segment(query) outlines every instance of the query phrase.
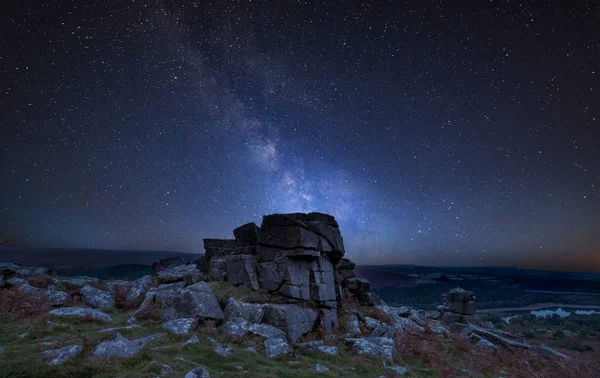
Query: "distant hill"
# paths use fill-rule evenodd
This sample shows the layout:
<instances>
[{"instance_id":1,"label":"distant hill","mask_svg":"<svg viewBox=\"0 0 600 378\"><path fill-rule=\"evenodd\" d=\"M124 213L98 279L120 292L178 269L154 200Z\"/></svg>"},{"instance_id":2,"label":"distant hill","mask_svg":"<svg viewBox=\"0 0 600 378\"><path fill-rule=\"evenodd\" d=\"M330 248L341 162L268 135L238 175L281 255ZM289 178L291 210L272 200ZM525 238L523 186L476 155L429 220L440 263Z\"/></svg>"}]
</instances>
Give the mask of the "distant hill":
<instances>
[{"instance_id":1,"label":"distant hill","mask_svg":"<svg viewBox=\"0 0 600 378\"><path fill-rule=\"evenodd\" d=\"M179 252L161 251L110 250L94 249L76 249L0 247L0 262L12 262L35 266L44 266L51 267L55 269L72 267L83 268L107 268L119 265L151 265L153 262L166 257L183 256L195 258L202 254L188 254Z\"/></svg>"}]
</instances>

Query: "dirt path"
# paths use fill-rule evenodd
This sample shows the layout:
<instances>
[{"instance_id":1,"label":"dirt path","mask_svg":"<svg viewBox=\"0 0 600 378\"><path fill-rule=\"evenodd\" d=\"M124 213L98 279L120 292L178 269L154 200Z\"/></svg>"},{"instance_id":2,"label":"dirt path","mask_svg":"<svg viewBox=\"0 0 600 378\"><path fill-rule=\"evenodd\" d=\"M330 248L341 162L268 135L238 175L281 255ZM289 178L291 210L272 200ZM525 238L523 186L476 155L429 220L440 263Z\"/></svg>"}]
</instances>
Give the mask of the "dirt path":
<instances>
[{"instance_id":1,"label":"dirt path","mask_svg":"<svg viewBox=\"0 0 600 378\"><path fill-rule=\"evenodd\" d=\"M558 307L574 309L600 309L600 306L596 305L579 305L556 303L539 303L523 307L496 308L488 309L477 310L477 313L488 313L501 312L524 311L537 310L547 308L551 308Z\"/></svg>"}]
</instances>

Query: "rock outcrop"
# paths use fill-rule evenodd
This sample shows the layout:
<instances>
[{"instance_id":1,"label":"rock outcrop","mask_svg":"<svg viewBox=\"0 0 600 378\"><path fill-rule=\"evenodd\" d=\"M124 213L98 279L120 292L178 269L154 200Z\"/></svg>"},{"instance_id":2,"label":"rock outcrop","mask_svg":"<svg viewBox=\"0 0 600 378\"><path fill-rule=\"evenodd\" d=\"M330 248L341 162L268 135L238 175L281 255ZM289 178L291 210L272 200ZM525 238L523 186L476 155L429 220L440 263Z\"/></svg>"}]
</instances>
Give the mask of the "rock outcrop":
<instances>
[{"instance_id":1,"label":"rock outcrop","mask_svg":"<svg viewBox=\"0 0 600 378\"><path fill-rule=\"evenodd\" d=\"M481 325L481 322L479 318L476 314L476 299L473 292L464 290L457 287L442 295L442 305L438 306L438 310L443 321L450 325L456 323Z\"/></svg>"}]
</instances>

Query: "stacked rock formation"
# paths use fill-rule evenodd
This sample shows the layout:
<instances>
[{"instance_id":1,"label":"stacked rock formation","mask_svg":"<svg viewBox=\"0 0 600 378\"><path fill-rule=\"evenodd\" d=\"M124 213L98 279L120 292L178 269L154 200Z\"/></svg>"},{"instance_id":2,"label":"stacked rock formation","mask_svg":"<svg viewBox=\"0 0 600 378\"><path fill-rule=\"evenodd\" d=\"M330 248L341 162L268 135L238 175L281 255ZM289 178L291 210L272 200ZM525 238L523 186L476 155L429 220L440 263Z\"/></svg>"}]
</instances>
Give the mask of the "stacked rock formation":
<instances>
[{"instance_id":1,"label":"stacked rock formation","mask_svg":"<svg viewBox=\"0 0 600 378\"><path fill-rule=\"evenodd\" d=\"M442 305L437 307L443 321L449 324L459 323L466 324L479 324L480 322L479 318L476 314L476 299L472 291L465 291L463 288L453 288L448 293L442 294Z\"/></svg>"},{"instance_id":2,"label":"stacked rock formation","mask_svg":"<svg viewBox=\"0 0 600 378\"><path fill-rule=\"evenodd\" d=\"M233 232L235 239L204 239L205 256L196 262L199 270L206 273L206 281L226 281L234 285L245 285L255 290L262 289L270 293L279 294L289 302L314 301L322 307L333 308L341 306L344 294L353 296L362 302L366 302L369 285L368 281L355 278L354 269L356 265L349 260L342 258L345 252L342 238L338 224L333 216L316 212L312 213L273 214L264 217L260 229L255 223L249 223L236 228Z\"/></svg>"},{"instance_id":3,"label":"stacked rock formation","mask_svg":"<svg viewBox=\"0 0 600 378\"><path fill-rule=\"evenodd\" d=\"M356 264L350 260L345 258L342 258L335 268L335 279L336 287L341 287L343 291L341 296L337 298L339 303L343 302L343 297L354 297L360 302L372 305L378 305L382 303L372 303L369 295L370 283L366 279L358 278L356 277L355 270Z\"/></svg>"}]
</instances>

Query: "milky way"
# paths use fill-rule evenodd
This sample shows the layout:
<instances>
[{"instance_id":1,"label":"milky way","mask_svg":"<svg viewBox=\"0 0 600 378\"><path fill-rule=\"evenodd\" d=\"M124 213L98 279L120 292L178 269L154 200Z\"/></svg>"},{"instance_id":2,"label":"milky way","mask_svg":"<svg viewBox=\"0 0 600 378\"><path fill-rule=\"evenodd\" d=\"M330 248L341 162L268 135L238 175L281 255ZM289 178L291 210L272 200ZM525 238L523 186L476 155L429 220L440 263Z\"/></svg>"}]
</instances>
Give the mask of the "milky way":
<instances>
[{"instance_id":1,"label":"milky way","mask_svg":"<svg viewBox=\"0 0 600 378\"><path fill-rule=\"evenodd\" d=\"M600 5L554 5L543 2L518 3L495 1L459 4L422 1L358 3L258 1L254 2L110 1L68 5L9 2L0 19L0 146L0 245L159 250L202 252L202 237L231 237L231 229L269 213L322 211L338 218L349 256L359 263L390 263L500 265L569 269L600 269L600 95Z\"/></svg>"}]
</instances>

